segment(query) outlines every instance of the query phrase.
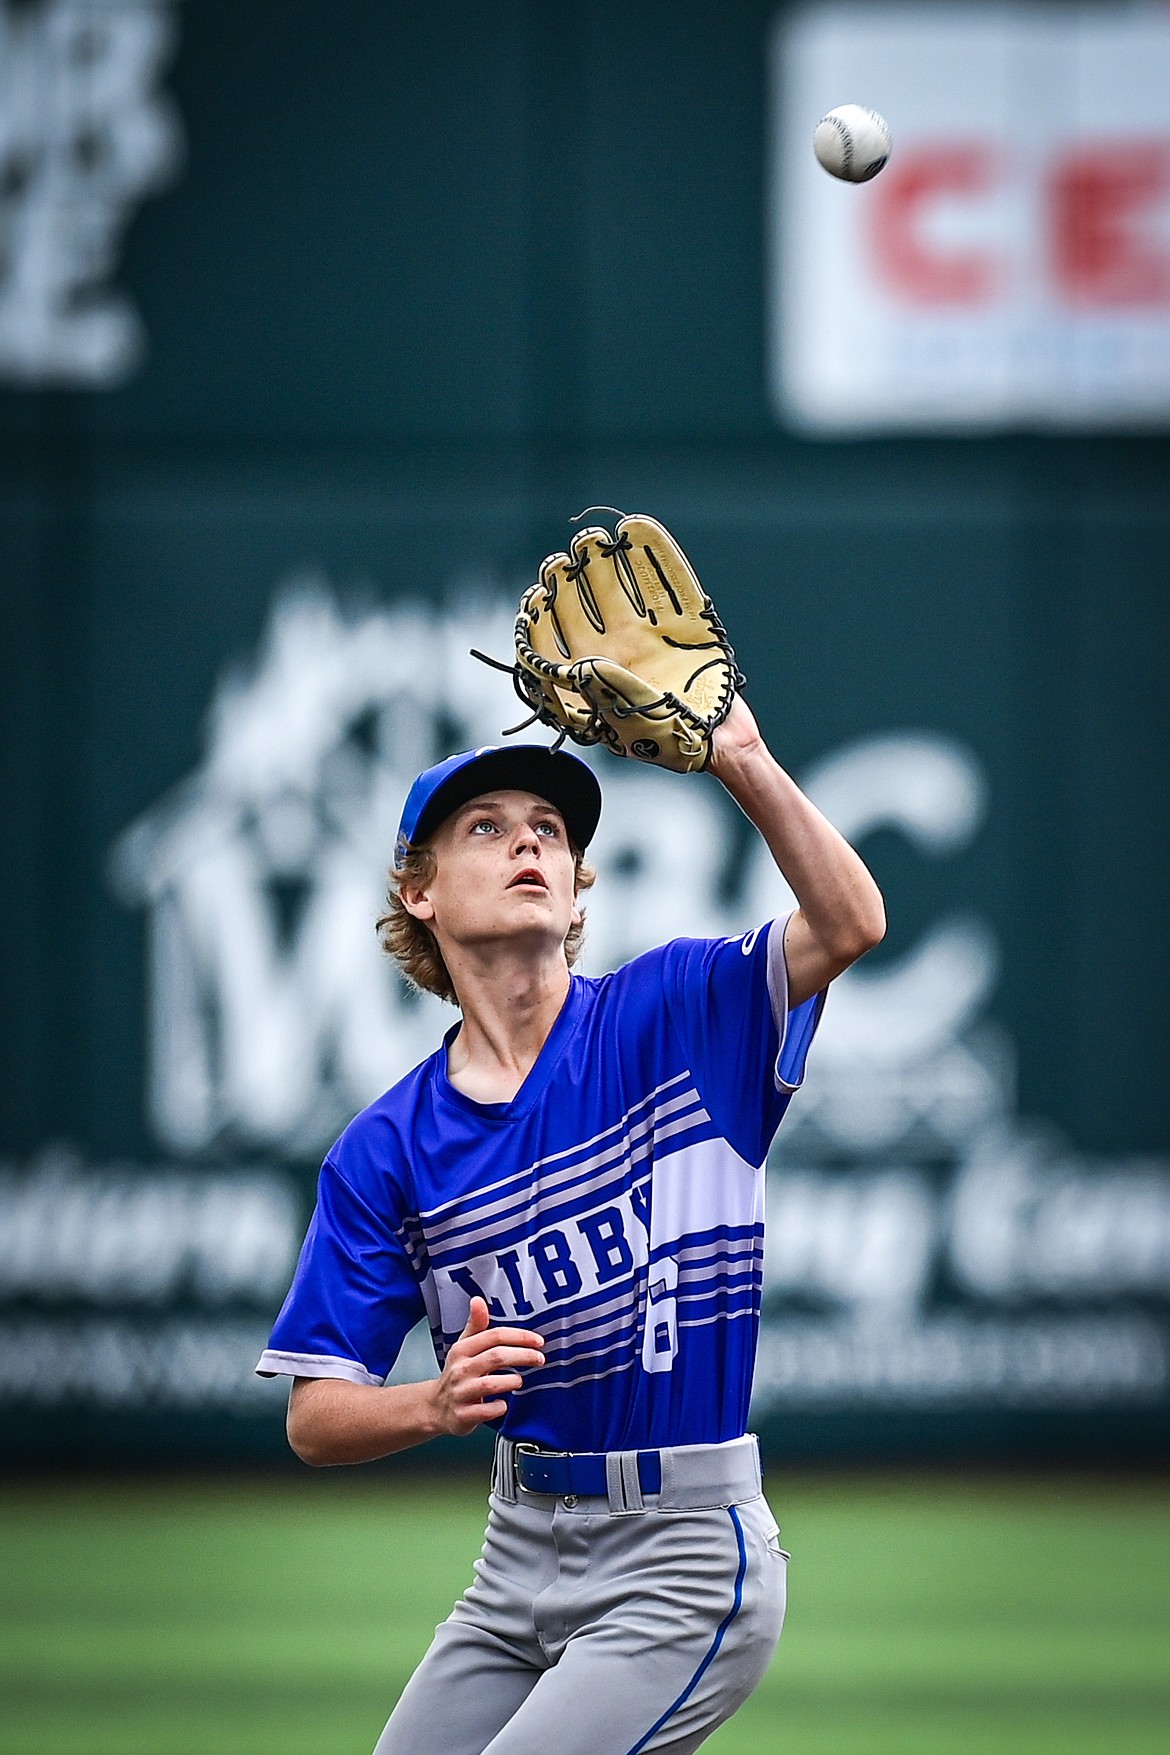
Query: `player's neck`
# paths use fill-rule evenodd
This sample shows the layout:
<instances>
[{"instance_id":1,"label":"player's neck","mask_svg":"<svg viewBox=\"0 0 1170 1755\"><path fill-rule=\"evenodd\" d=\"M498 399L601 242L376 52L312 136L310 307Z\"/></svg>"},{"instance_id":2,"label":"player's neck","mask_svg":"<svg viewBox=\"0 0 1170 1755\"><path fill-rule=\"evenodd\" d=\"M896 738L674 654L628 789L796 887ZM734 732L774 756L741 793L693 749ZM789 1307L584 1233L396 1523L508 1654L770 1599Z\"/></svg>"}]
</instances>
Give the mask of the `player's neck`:
<instances>
[{"instance_id":1,"label":"player's neck","mask_svg":"<svg viewBox=\"0 0 1170 1755\"><path fill-rule=\"evenodd\" d=\"M471 965L453 973L463 1016L462 1024L447 1053L447 1076L458 1091L478 1102L509 1102L514 1098L533 1067L564 1004L571 982L563 954L534 966L527 958L486 968Z\"/></svg>"}]
</instances>

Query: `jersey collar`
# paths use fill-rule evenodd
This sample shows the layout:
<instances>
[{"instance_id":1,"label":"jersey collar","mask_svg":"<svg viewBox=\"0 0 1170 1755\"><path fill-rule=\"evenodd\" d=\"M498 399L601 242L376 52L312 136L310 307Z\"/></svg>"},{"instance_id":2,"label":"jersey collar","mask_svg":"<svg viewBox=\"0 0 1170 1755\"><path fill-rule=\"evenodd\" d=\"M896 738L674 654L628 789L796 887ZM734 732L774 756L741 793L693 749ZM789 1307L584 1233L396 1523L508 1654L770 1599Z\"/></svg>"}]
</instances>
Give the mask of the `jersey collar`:
<instances>
[{"instance_id":1,"label":"jersey collar","mask_svg":"<svg viewBox=\"0 0 1170 1755\"><path fill-rule=\"evenodd\" d=\"M439 1099L464 1114L473 1116L484 1122L499 1124L510 1122L530 1111L544 1092L572 1036L575 1022L581 1010L585 985L583 978L571 974L569 988L564 1002L533 1066L513 1099L503 1103L481 1103L465 1095L452 1084L447 1073L447 1051L460 1026L457 1022L445 1034L442 1046L435 1057L433 1085Z\"/></svg>"}]
</instances>

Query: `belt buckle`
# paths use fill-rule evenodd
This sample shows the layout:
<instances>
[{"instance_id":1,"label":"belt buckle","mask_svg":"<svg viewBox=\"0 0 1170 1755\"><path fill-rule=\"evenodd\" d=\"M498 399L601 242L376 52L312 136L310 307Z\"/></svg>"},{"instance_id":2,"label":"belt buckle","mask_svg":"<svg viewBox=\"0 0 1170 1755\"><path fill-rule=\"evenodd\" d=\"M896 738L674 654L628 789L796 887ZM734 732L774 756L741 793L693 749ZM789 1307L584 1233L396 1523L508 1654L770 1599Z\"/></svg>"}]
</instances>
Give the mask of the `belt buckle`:
<instances>
[{"instance_id":1,"label":"belt buckle","mask_svg":"<svg viewBox=\"0 0 1170 1755\"><path fill-rule=\"evenodd\" d=\"M531 1442L520 1441L515 1444L516 1455L529 1456L542 1459L557 1459L570 1457L573 1453L566 1450L553 1450L543 1447ZM517 1472L517 1481L523 1491L540 1491L540 1489L534 1489L526 1488L520 1478L520 1471L518 1467Z\"/></svg>"}]
</instances>

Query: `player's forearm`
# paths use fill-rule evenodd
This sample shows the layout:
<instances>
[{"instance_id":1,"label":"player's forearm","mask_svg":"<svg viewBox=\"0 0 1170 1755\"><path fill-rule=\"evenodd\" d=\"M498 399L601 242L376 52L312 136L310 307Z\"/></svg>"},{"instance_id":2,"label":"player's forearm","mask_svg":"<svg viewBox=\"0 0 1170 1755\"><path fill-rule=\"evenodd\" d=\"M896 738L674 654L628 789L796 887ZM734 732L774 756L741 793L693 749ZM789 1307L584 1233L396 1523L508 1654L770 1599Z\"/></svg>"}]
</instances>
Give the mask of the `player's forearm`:
<instances>
[{"instance_id":1,"label":"player's forearm","mask_svg":"<svg viewBox=\"0 0 1170 1755\"><path fill-rule=\"evenodd\" d=\"M543 1339L537 1332L504 1326L492 1328L487 1304L483 1296L472 1297L466 1327L447 1353L441 1376L428 1382L388 1386L361 1385L334 1378L295 1378L289 1404L287 1427L290 1444L303 1461L318 1466L370 1461L414 1446L440 1435L464 1436L485 1423L501 1420L507 1411L507 1394L522 1387L524 1371L544 1365Z\"/></svg>"},{"instance_id":2,"label":"player's forearm","mask_svg":"<svg viewBox=\"0 0 1170 1755\"><path fill-rule=\"evenodd\" d=\"M435 1404L434 1382L377 1387L350 1383L343 1380L298 1378L290 1397L287 1424L289 1443L301 1460L315 1467L366 1462L413 1447L439 1435L442 1429Z\"/></svg>"},{"instance_id":3,"label":"player's forearm","mask_svg":"<svg viewBox=\"0 0 1170 1755\"><path fill-rule=\"evenodd\" d=\"M726 737L716 736L710 768L759 831L797 899L803 923L824 959L823 979L831 979L881 940L886 927L882 895L862 859L776 762L748 716L729 727Z\"/></svg>"}]
</instances>

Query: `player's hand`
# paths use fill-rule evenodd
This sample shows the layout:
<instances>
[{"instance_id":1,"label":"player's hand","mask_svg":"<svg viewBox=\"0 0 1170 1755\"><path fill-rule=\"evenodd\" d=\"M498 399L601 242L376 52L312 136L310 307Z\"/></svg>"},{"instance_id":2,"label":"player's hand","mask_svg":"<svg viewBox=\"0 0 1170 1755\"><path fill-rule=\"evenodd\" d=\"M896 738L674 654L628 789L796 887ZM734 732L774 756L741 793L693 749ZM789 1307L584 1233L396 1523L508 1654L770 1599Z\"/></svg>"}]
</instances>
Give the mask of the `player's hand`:
<instances>
[{"instance_id":1,"label":"player's hand","mask_svg":"<svg viewBox=\"0 0 1170 1755\"><path fill-rule=\"evenodd\" d=\"M436 1415L442 1433L465 1436L482 1423L501 1419L507 1411L506 1394L522 1387L522 1371L544 1365L543 1338L534 1332L510 1327L491 1328L488 1306L482 1297L472 1297L467 1326L449 1352L441 1375L435 1384Z\"/></svg>"}]
</instances>

